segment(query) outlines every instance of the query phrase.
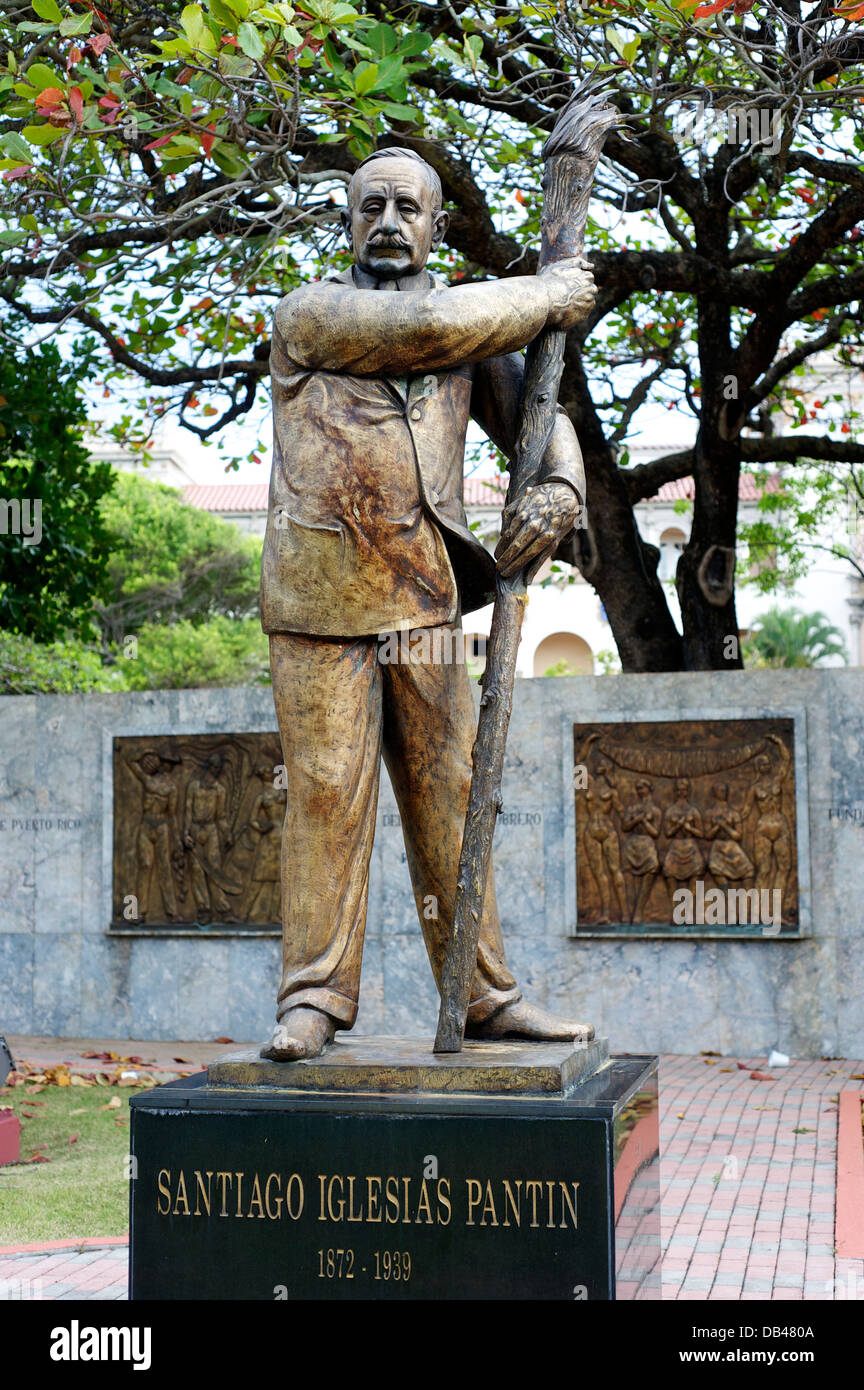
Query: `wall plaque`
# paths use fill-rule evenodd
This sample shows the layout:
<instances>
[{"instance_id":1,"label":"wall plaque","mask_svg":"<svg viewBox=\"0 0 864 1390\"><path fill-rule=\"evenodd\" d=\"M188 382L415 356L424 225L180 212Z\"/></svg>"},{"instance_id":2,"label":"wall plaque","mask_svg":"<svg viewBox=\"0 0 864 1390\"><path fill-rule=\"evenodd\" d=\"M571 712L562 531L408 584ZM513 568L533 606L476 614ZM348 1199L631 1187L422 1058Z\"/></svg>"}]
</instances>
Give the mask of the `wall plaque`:
<instances>
[{"instance_id":1,"label":"wall plaque","mask_svg":"<svg viewBox=\"0 0 864 1390\"><path fill-rule=\"evenodd\" d=\"M583 724L574 726L574 778L578 904L577 931L648 934L771 936L797 934L799 921L794 768L794 732L791 718Z\"/></svg>"},{"instance_id":2,"label":"wall plaque","mask_svg":"<svg viewBox=\"0 0 864 1390\"><path fill-rule=\"evenodd\" d=\"M286 794L281 784L282 749L277 733L251 733L115 738L113 752L114 829L112 926L118 927L235 926L280 928L280 853Z\"/></svg>"}]
</instances>

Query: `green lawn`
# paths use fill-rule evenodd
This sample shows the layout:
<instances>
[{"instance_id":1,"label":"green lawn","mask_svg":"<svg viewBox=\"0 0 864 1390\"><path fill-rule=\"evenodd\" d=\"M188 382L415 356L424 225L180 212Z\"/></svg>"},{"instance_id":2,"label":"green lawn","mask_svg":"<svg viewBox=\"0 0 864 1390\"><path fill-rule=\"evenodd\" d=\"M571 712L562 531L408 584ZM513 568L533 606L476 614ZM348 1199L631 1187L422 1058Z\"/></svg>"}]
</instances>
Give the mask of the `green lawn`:
<instances>
[{"instance_id":1,"label":"green lawn","mask_svg":"<svg viewBox=\"0 0 864 1390\"><path fill-rule=\"evenodd\" d=\"M21 1157L25 1160L41 1152L49 1162L25 1162L0 1168L0 1246L68 1238L126 1234L128 1227L128 1174L125 1166L129 1145L129 1095L132 1088L96 1085L90 1087L47 1085L38 1094L30 1095L21 1084L4 1093L0 1103L11 1107L22 1120ZM120 1104L104 1109L112 1099Z\"/></svg>"}]
</instances>

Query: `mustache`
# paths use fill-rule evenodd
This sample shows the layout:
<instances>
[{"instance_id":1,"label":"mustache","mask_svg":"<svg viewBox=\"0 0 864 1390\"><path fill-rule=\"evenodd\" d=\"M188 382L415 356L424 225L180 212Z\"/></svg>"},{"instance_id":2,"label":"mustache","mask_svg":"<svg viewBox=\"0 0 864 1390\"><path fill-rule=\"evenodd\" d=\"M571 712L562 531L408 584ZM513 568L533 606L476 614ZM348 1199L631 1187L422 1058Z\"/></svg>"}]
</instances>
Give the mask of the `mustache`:
<instances>
[{"instance_id":1,"label":"mustache","mask_svg":"<svg viewBox=\"0 0 864 1390\"><path fill-rule=\"evenodd\" d=\"M382 249L383 248L405 250L410 250L410 245L397 235L383 234L379 234L370 238L367 244L368 248L373 248Z\"/></svg>"}]
</instances>

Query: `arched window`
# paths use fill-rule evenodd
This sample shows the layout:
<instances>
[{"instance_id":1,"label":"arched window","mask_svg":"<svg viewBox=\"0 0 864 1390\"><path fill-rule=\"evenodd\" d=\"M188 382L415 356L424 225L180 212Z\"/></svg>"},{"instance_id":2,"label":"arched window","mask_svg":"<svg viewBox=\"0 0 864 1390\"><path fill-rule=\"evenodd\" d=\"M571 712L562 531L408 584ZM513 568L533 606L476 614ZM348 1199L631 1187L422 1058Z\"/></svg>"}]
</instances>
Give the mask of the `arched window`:
<instances>
[{"instance_id":1,"label":"arched window","mask_svg":"<svg viewBox=\"0 0 864 1390\"><path fill-rule=\"evenodd\" d=\"M533 662L533 673L535 677L550 674L561 675L594 674L594 657L589 644L580 637L571 633L560 632L549 635L541 641L535 652Z\"/></svg>"},{"instance_id":2,"label":"arched window","mask_svg":"<svg viewBox=\"0 0 864 1390\"><path fill-rule=\"evenodd\" d=\"M662 580L675 580L678 560L686 544L686 535L678 528L673 527L665 530L660 537L660 559L658 567L658 577Z\"/></svg>"}]
</instances>

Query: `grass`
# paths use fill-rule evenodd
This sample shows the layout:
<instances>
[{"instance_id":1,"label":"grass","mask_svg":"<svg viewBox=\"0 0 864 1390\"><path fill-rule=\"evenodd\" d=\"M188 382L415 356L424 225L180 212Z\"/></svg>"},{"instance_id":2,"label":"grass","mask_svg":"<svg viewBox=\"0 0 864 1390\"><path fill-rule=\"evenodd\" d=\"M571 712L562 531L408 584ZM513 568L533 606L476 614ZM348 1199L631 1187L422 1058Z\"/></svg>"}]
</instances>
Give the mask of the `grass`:
<instances>
[{"instance_id":1,"label":"grass","mask_svg":"<svg viewBox=\"0 0 864 1390\"><path fill-rule=\"evenodd\" d=\"M11 1108L22 1122L21 1145L22 1161L41 1155L49 1161L28 1161L0 1168L0 1245L124 1234L128 1231L128 1173L125 1166L129 1145L129 1089L112 1086L45 1085L37 1094L28 1094L22 1084L5 1093L0 1103Z\"/></svg>"}]
</instances>

